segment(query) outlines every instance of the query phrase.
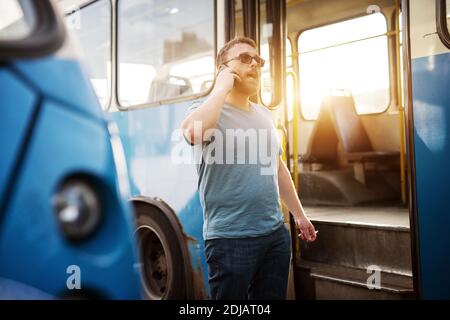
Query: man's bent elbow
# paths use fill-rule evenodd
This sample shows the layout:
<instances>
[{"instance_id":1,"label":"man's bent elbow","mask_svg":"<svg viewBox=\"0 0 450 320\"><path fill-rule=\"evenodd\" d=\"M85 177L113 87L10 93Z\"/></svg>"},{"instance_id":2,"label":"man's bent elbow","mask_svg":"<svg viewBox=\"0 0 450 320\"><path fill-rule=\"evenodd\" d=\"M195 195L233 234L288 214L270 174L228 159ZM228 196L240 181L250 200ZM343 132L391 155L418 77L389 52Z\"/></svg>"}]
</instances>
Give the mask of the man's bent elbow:
<instances>
[{"instance_id":1,"label":"man's bent elbow","mask_svg":"<svg viewBox=\"0 0 450 320\"><path fill-rule=\"evenodd\" d=\"M195 132L197 131L193 129L195 128L185 120L181 125L181 128L183 132L183 134L186 140L192 145L198 144L202 142L202 132Z\"/></svg>"}]
</instances>

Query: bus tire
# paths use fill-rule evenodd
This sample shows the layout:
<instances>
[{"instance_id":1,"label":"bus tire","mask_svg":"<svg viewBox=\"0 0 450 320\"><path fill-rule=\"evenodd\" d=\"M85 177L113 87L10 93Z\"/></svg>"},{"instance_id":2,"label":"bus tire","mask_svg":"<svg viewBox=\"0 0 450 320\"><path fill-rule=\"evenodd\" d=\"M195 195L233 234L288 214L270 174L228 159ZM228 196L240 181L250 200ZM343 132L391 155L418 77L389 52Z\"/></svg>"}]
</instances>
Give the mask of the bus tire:
<instances>
[{"instance_id":1,"label":"bus tire","mask_svg":"<svg viewBox=\"0 0 450 320\"><path fill-rule=\"evenodd\" d=\"M175 229L166 214L156 207L143 204L135 204L135 210L137 217L137 223L135 235L137 239L141 265L141 276L144 298L152 300L161 300L186 299L186 285L185 263L181 245Z\"/></svg>"}]
</instances>

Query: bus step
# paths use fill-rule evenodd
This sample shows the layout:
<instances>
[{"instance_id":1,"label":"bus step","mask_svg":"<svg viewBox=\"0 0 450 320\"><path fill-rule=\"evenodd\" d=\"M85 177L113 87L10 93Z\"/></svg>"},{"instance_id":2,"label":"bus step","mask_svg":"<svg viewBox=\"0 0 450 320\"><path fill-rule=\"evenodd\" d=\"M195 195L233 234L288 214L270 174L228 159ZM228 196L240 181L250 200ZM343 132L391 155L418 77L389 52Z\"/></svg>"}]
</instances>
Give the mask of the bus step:
<instances>
[{"instance_id":1,"label":"bus step","mask_svg":"<svg viewBox=\"0 0 450 320\"><path fill-rule=\"evenodd\" d=\"M311 243L301 241L298 255L307 260L329 264L364 269L371 265L375 265L388 272L406 274L411 274L411 254L410 231L406 221L398 219L400 215L409 214L392 208L346 208L338 209L334 208L333 211L322 212L318 213L312 209L307 210L315 227L319 232L316 241ZM384 221L384 224L373 222L378 221ZM400 220L398 224L396 220Z\"/></svg>"},{"instance_id":2,"label":"bus step","mask_svg":"<svg viewBox=\"0 0 450 320\"><path fill-rule=\"evenodd\" d=\"M388 272L380 270L377 277L372 270L369 274L367 270L302 260L297 267L296 288L296 295L298 299L310 299L325 300L334 299L339 300L344 299L351 300L356 299L360 300L375 299L400 300L413 298L413 282L411 274L400 274Z\"/></svg>"}]
</instances>

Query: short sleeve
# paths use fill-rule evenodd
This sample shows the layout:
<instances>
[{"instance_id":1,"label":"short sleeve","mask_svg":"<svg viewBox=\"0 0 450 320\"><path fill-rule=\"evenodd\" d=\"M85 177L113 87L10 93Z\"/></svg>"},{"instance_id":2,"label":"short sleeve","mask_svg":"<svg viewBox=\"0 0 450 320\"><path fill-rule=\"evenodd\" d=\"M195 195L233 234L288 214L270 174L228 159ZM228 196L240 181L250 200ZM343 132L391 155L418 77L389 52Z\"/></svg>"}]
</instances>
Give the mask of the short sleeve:
<instances>
[{"instance_id":1,"label":"short sleeve","mask_svg":"<svg viewBox=\"0 0 450 320\"><path fill-rule=\"evenodd\" d=\"M276 147L278 150L278 156L282 156L284 151L284 147L282 141L283 141L282 134L280 134L280 130L277 127L277 125L272 113L268 108L262 105L254 104L256 106L262 109L264 114L264 115L270 123L271 131L272 132L276 135L272 137L275 138L276 142Z\"/></svg>"},{"instance_id":2,"label":"short sleeve","mask_svg":"<svg viewBox=\"0 0 450 320\"><path fill-rule=\"evenodd\" d=\"M272 126L272 130L276 130L274 131L277 132L277 137L276 135L278 146L278 152L279 156L282 156L284 151L284 147L282 142L283 140L281 131L277 127L277 125L274 118L273 117L271 111L270 112L267 108L266 110L268 111L268 116L271 120Z\"/></svg>"},{"instance_id":3,"label":"short sleeve","mask_svg":"<svg viewBox=\"0 0 450 320\"><path fill-rule=\"evenodd\" d=\"M191 103L193 104L191 104L186 112L186 116L187 116L199 107L204 101L202 100L196 100Z\"/></svg>"}]
</instances>

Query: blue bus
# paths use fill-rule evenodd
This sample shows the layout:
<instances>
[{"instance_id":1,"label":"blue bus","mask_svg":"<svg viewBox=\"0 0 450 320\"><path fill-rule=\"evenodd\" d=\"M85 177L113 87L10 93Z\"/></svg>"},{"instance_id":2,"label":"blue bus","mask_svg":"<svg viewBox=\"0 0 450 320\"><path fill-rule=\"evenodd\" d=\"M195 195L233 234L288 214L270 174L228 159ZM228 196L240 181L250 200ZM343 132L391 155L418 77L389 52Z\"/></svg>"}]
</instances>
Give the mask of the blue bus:
<instances>
[{"instance_id":1,"label":"blue bus","mask_svg":"<svg viewBox=\"0 0 450 320\"><path fill-rule=\"evenodd\" d=\"M47 299L70 298L140 299L141 291L132 211L127 202L129 187L122 147L114 123L105 119L90 82L79 62L65 28L61 14L50 1L7 0L0 3L0 145L1 149L0 166L0 299Z\"/></svg>"},{"instance_id":2,"label":"blue bus","mask_svg":"<svg viewBox=\"0 0 450 320\"><path fill-rule=\"evenodd\" d=\"M319 232L318 239L310 245L298 239L288 212L284 207L285 224L291 229L293 250L288 292L288 299L415 299L450 298L449 256L447 252L450 240L446 227L449 222L446 184L450 181L446 165L450 150L447 128L450 123L446 108L449 103L449 0L406 0L284 1L266 0L250 1L236 0L154 1L134 0L62 1L58 2L66 16L66 23L78 40L89 76L101 105L117 125L124 149L131 189L130 203L134 207L137 221L135 233L138 241L145 298L153 299L203 299L209 296L202 226L203 220L191 147L184 142L178 128L190 104L208 95L214 83L216 52L223 44L237 36L249 36L257 42L261 56L268 61L262 71L261 92L253 99L271 109L284 146L284 156L306 212Z\"/></svg>"}]
</instances>

